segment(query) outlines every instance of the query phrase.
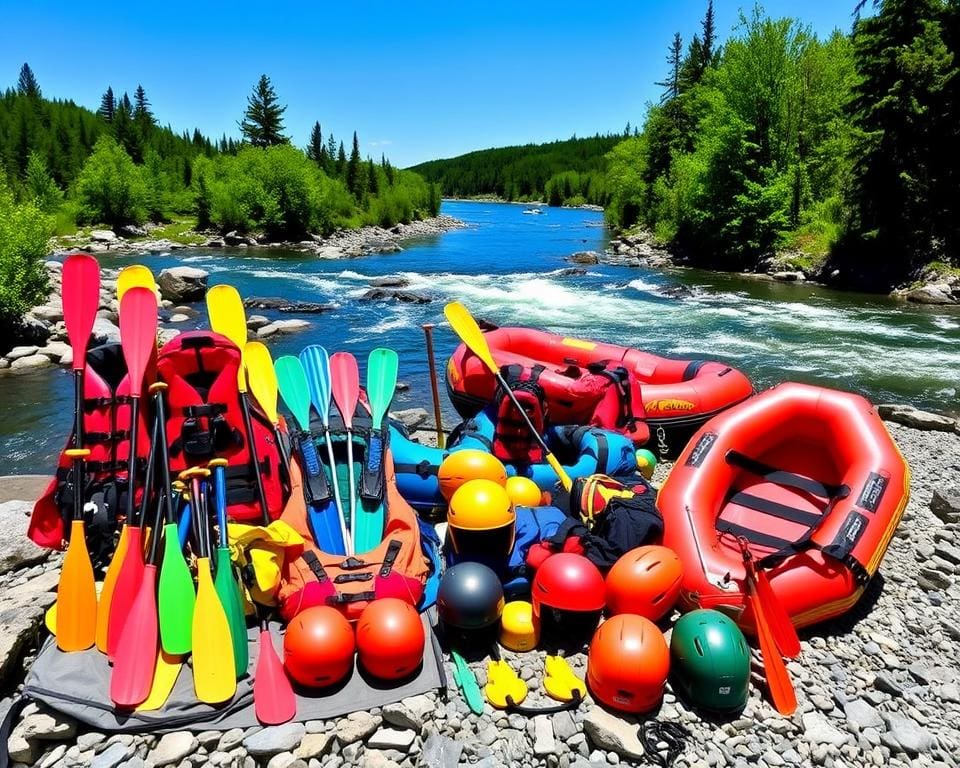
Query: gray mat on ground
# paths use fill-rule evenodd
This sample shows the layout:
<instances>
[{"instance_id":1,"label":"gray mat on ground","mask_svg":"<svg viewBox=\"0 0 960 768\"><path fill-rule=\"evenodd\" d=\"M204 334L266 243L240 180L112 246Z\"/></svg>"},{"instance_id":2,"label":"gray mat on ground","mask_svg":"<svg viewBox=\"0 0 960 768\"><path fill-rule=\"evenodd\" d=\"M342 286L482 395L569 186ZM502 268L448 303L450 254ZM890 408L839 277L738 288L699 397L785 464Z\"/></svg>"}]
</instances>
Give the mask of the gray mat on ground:
<instances>
[{"instance_id":1,"label":"gray mat on ground","mask_svg":"<svg viewBox=\"0 0 960 768\"><path fill-rule=\"evenodd\" d=\"M216 707L199 703L195 697L189 660L184 664L170 697L162 709L150 712L117 713L108 697L110 668L105 655L94 649L77 653L64 653L58 650L52 637L44 644L25 681L24 695L49 706L103 732L133 732L246 728L258 724L254 712L252 671L256 668L260 630L251 627L248 634L251 673L238 680L236 695L226 704ZM351 712L379 707L415 695L446 686L439 647L425 614L423 618L428 639L423 665L414 677L399 684L378 681L365 675L355 666L348 681L330 690L297 692L297 721L327 719ZM274 645L279 645L278 627L273 625Z\"/></svg>"}]
</instances>

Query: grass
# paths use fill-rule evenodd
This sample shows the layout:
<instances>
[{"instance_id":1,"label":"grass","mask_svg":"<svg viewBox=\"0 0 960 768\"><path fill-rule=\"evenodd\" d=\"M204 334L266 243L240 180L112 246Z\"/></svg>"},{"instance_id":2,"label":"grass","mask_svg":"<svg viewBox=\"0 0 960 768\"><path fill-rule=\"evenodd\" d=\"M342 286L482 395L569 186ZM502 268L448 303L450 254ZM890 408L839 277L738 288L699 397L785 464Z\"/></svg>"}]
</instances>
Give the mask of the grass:
<instances>
[{"instance_id":1,"label":"grass","mask_svg":"<svg viewBox=\"0 0 960 768\"><path fill-rule=\"evenodd\" d=\"M139 238L133 240L150 240L165 239L184 245L200 245L207 241L207 237L195 231L196 220L193 216L174 220L162 226L151 230L145 237Z\"/></svg>"}]
</instances>

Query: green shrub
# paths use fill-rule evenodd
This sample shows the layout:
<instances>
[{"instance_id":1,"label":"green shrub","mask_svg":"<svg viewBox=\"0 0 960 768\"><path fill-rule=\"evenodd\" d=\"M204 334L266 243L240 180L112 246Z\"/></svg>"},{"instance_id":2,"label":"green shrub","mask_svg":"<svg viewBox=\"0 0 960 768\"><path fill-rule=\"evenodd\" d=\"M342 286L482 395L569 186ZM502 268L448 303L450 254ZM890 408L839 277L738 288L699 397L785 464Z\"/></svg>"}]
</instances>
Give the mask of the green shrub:
<instances>
[{"instance_id":1,"label":"green shrub","mask_svg":"<svg viewBox=\"0 0 960 768\"><path fill-rule=\"evenodd\" d=\"M32 202L16 205L12 194L0 179L0 328L6 328L31 307L44 298L47 287L46 273L43 266L44 259L48 251L47 244L53 232L53 221Z\"/></svg>"},{"instance_id":2,"label":"green shrub","mask_svg":"<svg viewBox=\"0 0 960 768\"><path fill-rule=\"evenodd\" d=\"M111 137L102 136L97 142L93 151L77 177L75 194L78 205L78 221L90 223L103 223L112 226L128 223L142 224L147 217L149 194L141 169L135 165L125 150Z\"/></svg>"}]
</instances>

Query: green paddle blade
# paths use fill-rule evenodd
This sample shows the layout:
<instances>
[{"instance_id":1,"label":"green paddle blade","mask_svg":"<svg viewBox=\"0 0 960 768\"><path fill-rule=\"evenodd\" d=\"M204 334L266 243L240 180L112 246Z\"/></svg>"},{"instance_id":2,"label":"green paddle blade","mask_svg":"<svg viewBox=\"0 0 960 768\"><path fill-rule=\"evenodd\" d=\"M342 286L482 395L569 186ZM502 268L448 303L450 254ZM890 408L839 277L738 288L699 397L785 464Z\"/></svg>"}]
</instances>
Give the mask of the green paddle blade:
<instances>
[{"instance_id":1,"label":"green paddle blade","mask_svg":"<svg viewBox=\"0 0 960 768\"><path fill-rule=\"evenodd\" d=\"M474 674L463 658L457 651L451 650L450 653L454 663L453 677L465 700L470 710L476 714L482 714L484 710L484 697Z\"/></svg>"},{"instance_id":2,"label":"green paddle blade","mask_svg":"<svg viewBox=\"0 0 960 768\"><path fill-rule=\"evenodd\" d=\"M159 579L158 597L161 645L165 652L172 655L188 654L192 648L192 625L196 596L193 578L180 548L178 534L178 527L176 523L171 523L164 526L164 550Z\"/></svg>"},{"instance_id":3,"label":"green paddle blade","mask_svg":"<svg viewBox=\"0 0 960 768\"><path fill-rule=\"evenodd\" d=\"M248 661L247 629L242 600L230 560L230 551L228 547L220 547L217 551L217 566L214 587L226 614L230 629L236 675L238 679L247 671Z\"/></svg>"},{"instance_id":4,"label":"green paddle blade","mask_svg":"<svg viewBox=\"0 0 960 768\"><path fill-rule=\"evenodd\" d=\"M278 358L274 364L281 396L301 429L305 431L309 429L310 403L309 387L303 365L297 357L286 355Z\"/></svg>"},{"instance_id":5,"label":"green paddle blade","mask_svg":"<svg viewBox=\"0 0 960 768\"><path fill-rule=\"evenodd\" d=\"M368 359L366 387L372 413L372 425L374 429L381 429L382 421L394 396L396 386L398 370L398 355L394 350L385 348L376 348L370 352Z\"/></svg>"}]
</instances>

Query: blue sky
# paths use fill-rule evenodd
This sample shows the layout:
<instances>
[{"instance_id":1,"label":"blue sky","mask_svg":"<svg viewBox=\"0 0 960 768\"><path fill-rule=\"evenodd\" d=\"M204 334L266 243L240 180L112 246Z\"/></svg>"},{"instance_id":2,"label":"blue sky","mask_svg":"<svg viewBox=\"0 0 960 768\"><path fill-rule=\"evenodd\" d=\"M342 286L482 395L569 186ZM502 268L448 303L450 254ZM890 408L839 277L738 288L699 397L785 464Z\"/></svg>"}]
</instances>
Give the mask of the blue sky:
<instances>
[{"instance_id":1,"label":"blue sky","mask_svg":"<svg viewBox=\"0 0 960 768\"><path fill-rule=\"evenodd\" d=\"M358 130L362 152L378 157L381 151L401 166L481 148L613 131L642 120L646 103L658 99L668 43L677 30L687 42L698 29L707 0L554 2L427 3L418 1L325 3L315 2L128 2L0 0L0 87L14 84L21 63L29 61L46 96L68 98L95 109L108 84L119 94L142 83L158 118L178 130L198 128L210 136L235 135L248 95L261 73L268 73L285 105L287 131L297 145L304 145L315 119L349 146L351 131ZM769 14L798 16L823 36L835 28L850 29L853 0L770 0L763 5ZM715 0L718 32L723 39L735 25L740 7L753 7L738 0Z\"/></svg>"}]
</instances>

